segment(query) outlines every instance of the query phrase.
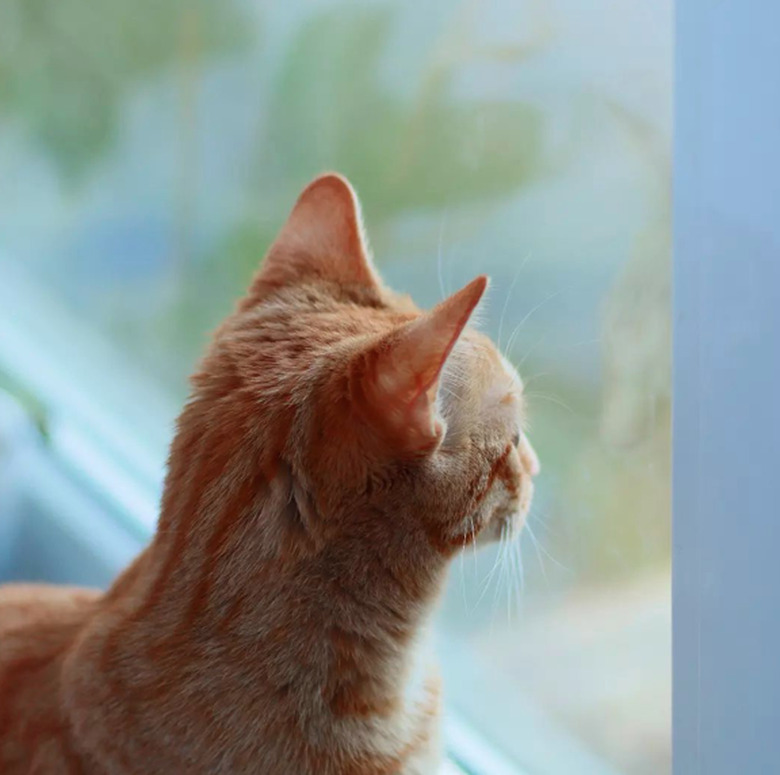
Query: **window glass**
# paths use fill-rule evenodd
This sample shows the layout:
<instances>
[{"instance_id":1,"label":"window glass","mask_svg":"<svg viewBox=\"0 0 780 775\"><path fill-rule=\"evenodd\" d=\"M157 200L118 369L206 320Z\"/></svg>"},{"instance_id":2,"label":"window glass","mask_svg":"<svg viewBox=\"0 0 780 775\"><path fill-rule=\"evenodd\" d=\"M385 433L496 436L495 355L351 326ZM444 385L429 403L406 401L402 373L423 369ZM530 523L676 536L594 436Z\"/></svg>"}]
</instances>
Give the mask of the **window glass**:
<instances>
[{"instance_id":1,"label":"window glass","mask_svg":"<svg viewBox=\"0 0 780 775\"><path fill-rule=\"evenodd\" d=\"M351 178L361 197L376 261L390 284L428 306L483 271L494 279L485 324L526 381L532 437L544 467L529 525L518 546L465 554L454 568L439 627L448 697L454 710L532 772L660 774L670 769L669 437L670 375L669 187L671 12L669 0L450 0L343 3L150 0L5 0L0 11L0 282L15 277L41 293L31 314L45 324L62 313L70 319L69 342L85 365L83 392L110 413L113 396L133 397L134 384L121 384L100 354L105 345L176 404L186 395L186 378L213 328L241 293L302 186L321 170L336 169ZM153 453L161 466L172 414L137 407L130 433L156 439Z\"/></svg>"}]
</instances>

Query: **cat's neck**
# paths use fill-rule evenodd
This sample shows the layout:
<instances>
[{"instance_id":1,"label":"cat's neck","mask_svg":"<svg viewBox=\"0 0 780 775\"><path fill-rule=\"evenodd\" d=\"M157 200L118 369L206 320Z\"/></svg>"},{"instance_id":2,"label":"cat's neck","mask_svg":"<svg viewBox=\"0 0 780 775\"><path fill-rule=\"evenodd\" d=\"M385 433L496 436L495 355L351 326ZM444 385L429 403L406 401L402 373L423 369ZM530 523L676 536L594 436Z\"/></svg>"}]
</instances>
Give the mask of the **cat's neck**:
<instances>
[{"instance_id":1,"label":"cat's neck","mask_svg":"<svg viewBox=\"0 0 780 775\"><path fill-rule=\"evenodd\" d=\"M321 545L285 487L275 493L273 483L268 493L244 512L211 514L211 531L179 530L170 535L159 534L147 552L144 612L139 619L160 652L167 644L179 651L191 641L210 640L244 644L247 660L260 661L268 641L280 646L287 638L293 651L296 642L327 639L383 640L396 651L414 642L418 632L424 628L442 590L448 564L445 557L430 547L423 534L403 534L398 532L399 514L375 511L353 520L372 524L376 529L367 531L363 524L337 542Z\"/></svg>"},{"instance_id":2,"label":"cat's neck","mask_svg":"<svg viewBox=\"0 0 780 775\"><path fill-rule=\"evenodd\" d=\"M77 714L72 718L79 745L97 757L118 762L133 758L133 746L153 750L162 763L178 749L190 751L209 770L207 758L227 749L256 756L261 740L285 752L285 736L299 740L302 735L334 737L348 718L367 735L358 746L382 748L407 736L409 720L421 715L433 718L437 693L422 662L421 642L445 579L449 556L432 546L417 515L397 508L392 512L325 514L317 505L317 492L308 492L277 459L269 464L269 445L241 438L243 413L232 426L227 422L182 423L174 444L158 530L151 544L116 581L72 652L62 689ZM125 728L127 739L118 744L112 729ZM180 771L182 762L171 759L167 771ZM330 541L338 517L341 534Z\"/></svg>"},{"instance_id":3,"label":"cat's neck","mask_svg":"<svg viewBox=\"0 0 780 775\"><path fill-rule=\"evenodd\" d=\"M303 756L295 771L311 771L302 764L317 753L304 740L331 739L344 751L410 750L408 740L434 736L438 689L423 639L446 573L446 562L437 554L420 548L427 542L416 536L399 537L398 530L355 536L345 553L311 544L305 552L292 552L302 537L286 533L292 513L281 488L271 488L246 512L209 511L208 530L195 529L203 512L192 514L189 526L164 520L153 542L119 578L105 596L100 612L80 637L63 678L64 697L76 711L71 720L80 747L105 761L128 767L141 751L154 753L164 771L181 771L177 752L186 749L204 771L223 771L222 751L232 751L239 761L277 761L282 769L286 750ZM365 515L391 526L405 515ZM237 520L243 520L242 530L222 532ZM125 735L118 741L112 730L122 728ZM411 730L429 730L419 738Z\"/></svg>"},{"instance_id":4,"label":"cat's neck","mask_svg":"<svg viewBox=\"0 0 780 775\"><path fill-rule=\"evenodd\" d=\"M336 543L319 545L317 537L308 534L313 516L300 513L283 475L269 483L249 473L224 487L221 510L207 496L201 496L202 508L183 522L183 512L163 514L158 533L152 543L106 595L109 629L103 636L101 663L111 674L111 680L134 696L144 691L128 666L139 662L158 701L161 682L173 696L187 691L174 675L220 675L220 691L230 691L230 702L251 708L272 693L296 691L300 701L334 715L383 713L415 694L420 644L444 582L447 562L422 536L398 531L399 522L413 524L412 515L371 513L361 517L375 527L367 531L357 515L354 534Z\"/></svg>"}]
</instances>

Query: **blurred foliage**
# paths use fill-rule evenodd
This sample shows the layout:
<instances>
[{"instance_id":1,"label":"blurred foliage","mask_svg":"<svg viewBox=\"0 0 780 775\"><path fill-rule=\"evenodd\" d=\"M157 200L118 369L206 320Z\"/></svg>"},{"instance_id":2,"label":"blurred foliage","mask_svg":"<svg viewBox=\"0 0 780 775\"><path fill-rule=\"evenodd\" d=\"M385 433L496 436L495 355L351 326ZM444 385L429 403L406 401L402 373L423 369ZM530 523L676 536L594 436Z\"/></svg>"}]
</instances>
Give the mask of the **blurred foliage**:
<instances>
[{"instance_id":1,"label":"blurred foliage","mask_svg":"<svg viewBox=\"0 0 780 775\"><path fill-rule=\"evenodd\" d=\"M263 111L248 199L255 206L236 221L205 261L191 262L174 282L179 295L155 326L167 336L179 362L166 364L173 378L203 349L205 329L213 327L247 285L301 188L315 175L328 169L344 173L357 187L374 247L383 258L386 232L405 215L432 216L456 207L482 205L485 213L543 173L543 117L537 108L515 100L469 98L455 93L455 81L469 57L518 64L536 49L473 48L460 38L455 48L464 55L429 62L417 76L418 91L406 95L393 89L382 71L397 31L395 8L388 4L361 6L345 4L305 16L282 55ZM438 219L428 218L431 246L435 245Z\"/></svg>"},{"instance_id":2,"label":"blurred foliage","mask_svg":"<svg viewBox=\"0 0 780 775\"><path fill-rule=\"evenodd\" d=\"M322 170L336 169L355 182L380 261L398 250L397 228L413 221L420 259L433 261L443 212L466 213L472 222L486 217L515 193L552 171L545 153L545 116L538 107L512 98L486 98L466 88L470 71L485 64L520 67L544 45L545 34L524 45L503 42L492 47L477 39L472 4L458 4L427 48L427 59L411 63L412 77L392 78L407 43L396 3L346 4L325 8L305 7L275 60L268 80L257 78L258 127L254 159L246 171L245 207L213 246L194 239L198 177L181 175L175 256L149 271L146 314L139 316L134 303L126 306L127 281L95 284L107 327L178 394L207 334L247 284L302 186ZM647 226L606 304L603 333L604 386L588 385L563 373L539 386L541 395L532 400L537 445L561 477L549 516L554 528L549 548L555 555L583 558L580 576L600 579L668 557L669 253L668 162L651 128L619 104L604 98L600 121L618 121L633 153L646 160L658 178ZM199 77L209 69L205 59L238 49L258 31L243 22L238 4L213 0L6 0L0 4L0 119L18 122L65 180L76 183L109 151L118 134L127 97L146 79L185 74L176 84L183 132L177 134L176 163L186 170L198 168L197 126L189 125L199 99ZM600 416L602 431L580 420ZM396 88L399 81L415 88Z\"/></svg>"},{"instance_id":3,"label":"blurred foliage","mask_svg":"<svg viewBox=\"0 0 780 775\"><path fill-rule=\"evenodd\" d=\"M337 9L308 20L301 28L284 60L269 109L270 125L267 137L268 162L286 179L300 180L329 165L360 181L362 203L369 217L388 218L404 211L451 206L507 194L526 180L540 157L541 126L537 111L519 102L452 99L451 83L457 71L457 62L446 68L432 66L418 94L404 100L381 81L381 63L393 32L393 15L388 7Z\"/></svg>"},{"instance_id":4,"label":"blurred foliage","mask_svg":"<svg viewBox=\"0 0 780 775\"><path fill-rule=\"evenodd\" d=\"M647 190L647 219L644 228L635 236L634 247L604 300L602 322L603 383L601 393L600 442L586 452L572 484L576 499L588 503L590 514L582 524L590 526L585 540L589 565L602 577L631 574L641 567L667 564L671 550L672 259L671 157L667 138L648 122L615 101L604 100L607 111L619 126L634 155L645 162L646 174L641 179Z\"/></svg>"},{"instance_id":5,"label":"blurred foliage","mask_svg":"<svg viewBox=\"0 0 780 775\"><path fill-rule=\"evenodd\" d=\"M196 46L199 54L233 46L241 39L240 25L232 4L209 0L135 0L131 3L124 0L4 0L0 5L0 117L9 116L22 122L26 133L37 142L67 180L78 182L94 161L107 151L119 128L121 103L129 85L158 72L181 56L188 56L187 47Z\"/></svg>"},{"instance_id":6,"label":"blurred foliage","mask_svg":"<svg viewBox=\"0 0 780 775\"><path fill-rule=\"evenodd\" d=\"M260 202L284 201L288 208L296 193L313 175L330 168L346 174L357 186L375 243L391 220L408 212L428 214L466 204L496 202L530 181L542 168L542 117L536 108L516 101L489 100L454 96L454 83L463 61L432 62L419 79L420 87L416 94L406 95L395 92L383 78L382 65L395 32L393 8L382 5L363 7L344 5L311 16L300 26L283 58L271 95L260 140L256 181ZM238 225L214 260L238 265L243 283L256 267L280 223L267 225L253 212L247 221ZM489 59L490 50L483 50L476 55ZM507 53L502 48L495 56L506 59Z\"/></svg>"},{"instance_id":7,"label":"blurred foliage","mask_svg":"<svg viewBox=\"0 0 780 775\"><path fill-rule=\"evenodd\" d=\"M577 579L599 584L630 578L643 571L667 567L671 549L671 409L672 317L670 156L667 137L646 120L615 101L593 95L590 109L601 109L602 120L616 125L633 158L642 159L646 170L633 184L644 188L647 203L644 222L602 302L600 346L602 371L601 383L590 384L570 374L564 361L559 371L534 384L528 395L536 445L542 460L552 461L556 475L554 500L541 523L548 522L547 549L555 556L574 560ZM527 366L530 373L540 368L531 357ZM509 354L517 360L523 354L518 351Z\"/></svg>"}]
</instances>

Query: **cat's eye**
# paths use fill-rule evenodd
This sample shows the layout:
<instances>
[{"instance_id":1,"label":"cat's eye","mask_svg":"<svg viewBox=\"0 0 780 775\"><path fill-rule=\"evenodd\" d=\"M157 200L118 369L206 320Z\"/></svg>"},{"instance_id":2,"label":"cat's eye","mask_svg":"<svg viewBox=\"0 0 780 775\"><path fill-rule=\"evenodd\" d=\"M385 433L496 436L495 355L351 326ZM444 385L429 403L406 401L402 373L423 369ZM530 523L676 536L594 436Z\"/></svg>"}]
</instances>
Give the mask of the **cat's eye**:
<instances>
[{"instance_id":1,"label":"cat's eye","mask_svg":"<svg viewBox=\"0 0 780 775\"><path fill-rule=\"evenodd\" d=\"M520 443L520 432L516 431L511 440L512 445L516 448L518 448Z\"/></svg>"}]
</instances>

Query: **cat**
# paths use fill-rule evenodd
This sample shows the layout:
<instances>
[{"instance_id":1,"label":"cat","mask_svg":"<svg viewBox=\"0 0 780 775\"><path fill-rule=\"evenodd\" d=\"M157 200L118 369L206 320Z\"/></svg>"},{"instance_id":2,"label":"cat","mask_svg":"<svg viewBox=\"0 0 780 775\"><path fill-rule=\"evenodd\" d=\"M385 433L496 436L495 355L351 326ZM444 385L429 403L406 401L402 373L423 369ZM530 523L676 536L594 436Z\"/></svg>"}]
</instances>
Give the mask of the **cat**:
<instances>
[{"instance_id":1,"label":"cat","mask_svg":"<svg viewBox=\"0 0 780 775\"><path fill-rule=\"evenodd\" d=\"M105 592L40 585L10 585L0 588L0 772L96 775L259 773L269 775L433 775L439 767L440 682L425 645L425 633L453 556L473 542L484 543L520 530L529 508L539 462L523 429L525 418L521 380L488 338L466 326L488 283L481 276L426 313L382 284L366 246L357 196L346 178L326 173L306 187L240 303L217 331L195 377L172 444L158 527L150 544Z\"/></svg>"}]
</instances>

